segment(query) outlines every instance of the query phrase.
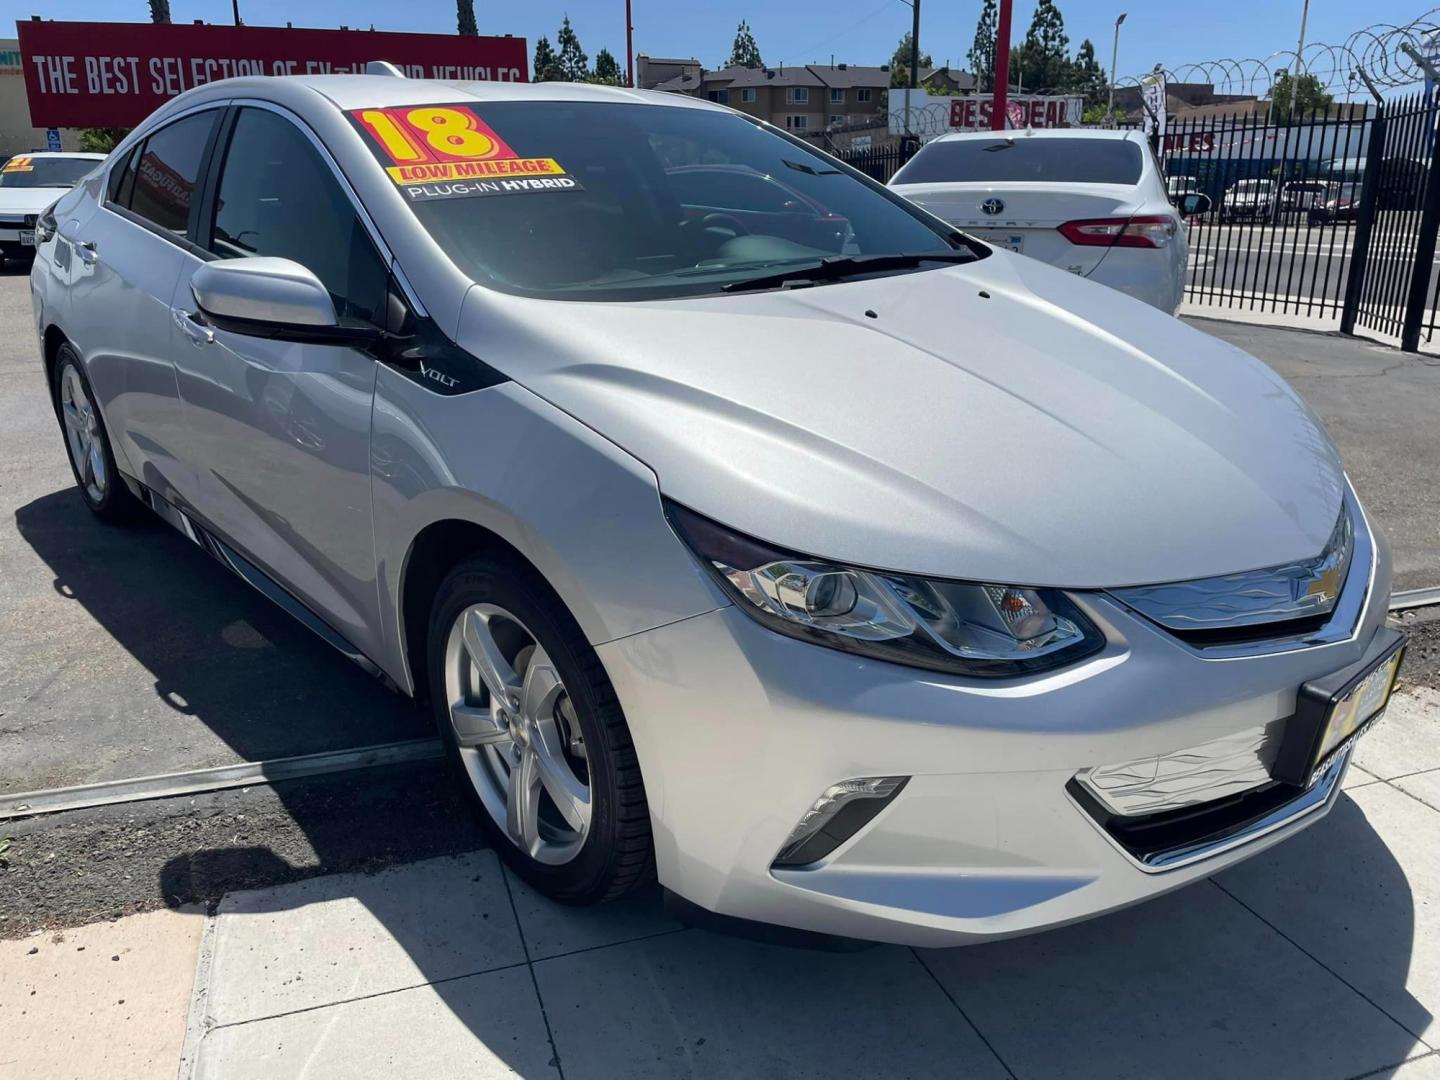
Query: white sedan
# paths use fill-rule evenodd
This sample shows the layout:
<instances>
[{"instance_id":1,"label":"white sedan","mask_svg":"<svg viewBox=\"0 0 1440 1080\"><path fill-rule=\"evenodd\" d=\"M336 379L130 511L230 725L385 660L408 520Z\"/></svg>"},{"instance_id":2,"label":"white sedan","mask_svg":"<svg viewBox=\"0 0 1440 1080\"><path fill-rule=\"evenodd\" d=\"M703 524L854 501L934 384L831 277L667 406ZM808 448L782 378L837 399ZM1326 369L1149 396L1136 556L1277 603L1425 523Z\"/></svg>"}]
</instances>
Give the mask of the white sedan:
<instances>
[{"instance_id":1,"label":"white sedan","mask_svg":"<svg viewBox=\"0 0 1440 1080\"><path fill-rule=\"evenodd\" d=\"M92 153L37 152L12 156L0 166L0 258L30 259L35 252L35 227L39 215L73 187L106 158L104 154Z\"/></svg>"},{"instance_id":2,"label":"white sedan","mask_svg":"<svg viewBox=\"0 0 1440 1080\"><path fill-rule=\"evenodd\" d=\"M1171 314L1182 300L1188 244L1181 214L1203 213L1210 205L1206 195L1183 193L1173 206L1162 174L1142 132L1074 129L949 133L928 143L890 181L892 189L957 227L992 244L1030 256L1117 289Z\"/></svg>"}]
</instances>

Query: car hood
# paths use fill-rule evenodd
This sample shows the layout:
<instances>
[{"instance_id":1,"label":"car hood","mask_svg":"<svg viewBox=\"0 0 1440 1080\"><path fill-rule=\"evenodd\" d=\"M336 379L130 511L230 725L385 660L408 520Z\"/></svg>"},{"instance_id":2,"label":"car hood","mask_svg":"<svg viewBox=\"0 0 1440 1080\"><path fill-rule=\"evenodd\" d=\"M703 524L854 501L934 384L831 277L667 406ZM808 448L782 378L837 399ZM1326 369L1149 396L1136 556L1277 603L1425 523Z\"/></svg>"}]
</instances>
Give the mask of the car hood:
<instances>
[{"instance_id":1,"label":"car hood","mask_svg":"<svg viewBox=\"0 0 1440 1080\"><path fill-rule=\"evenodd\" d=\"M1309 410L1279 376L1244 352L1116 292L1027 259L998 252L976 264L796 290L650 302L580 303L534 300L473 288L462 309L458 337L463 346L636 456L654 471L665 496L773 545L853 564L944 577L1096 589L1213 576L1309 558L1324 549L1341 508L1344 479L1335 448Z\"/></svg>"},{"instance_id":2,"label":"car hood","mask_svg":"<svg viewBox=\"0 0 1440 1080\"><path fill-rule=\"evenodd\" d=\"M0 213L10 213L38 214L72 189L69 187L51 187L12 188L0 187Z\"/></svg>"}]
</instances>

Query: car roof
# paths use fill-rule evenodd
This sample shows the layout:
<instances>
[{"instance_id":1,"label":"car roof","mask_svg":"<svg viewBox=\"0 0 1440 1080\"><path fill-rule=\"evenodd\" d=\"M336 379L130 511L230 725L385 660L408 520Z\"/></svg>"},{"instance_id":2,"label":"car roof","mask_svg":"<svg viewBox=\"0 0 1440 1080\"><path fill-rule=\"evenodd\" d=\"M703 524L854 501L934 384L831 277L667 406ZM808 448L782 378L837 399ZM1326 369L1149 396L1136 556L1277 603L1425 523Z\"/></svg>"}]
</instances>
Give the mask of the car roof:
<instances>
[{"instance_id":1,"label":"car roof","mask_svg":"<svg viewBox=\"0 0 1440 1080\"><path fill-rule=\"evenodd\" d=\"M947 133L929 142L933 143L1000 138L1026 139L1037 138L1104 139L1130 141L1144 138L1144 133L1136 129L1063 128L1029 128L1025 129L1008 129L1004 131L968 131Z\"/></svg>"},{"instance_id":2,"label":"car roof","mask_svg":"<svg viewBox=\"0 0 1440 1080\"><path fill-rule=\"evenodd\" d=\"M105 159L107 155L103 153L87 152L45 151L23 151L14 155L31 159L71 159L100 161Z\"/></svg>"},{"instance_id":3,"label":"car roof","mask_svg":"<svg viewBox=\"0 0 1440 1080\"><path fill-rule=\"evenodd\" d=\"M419 79L382 75L247 76L208 83L204 87L237 95L253 93L257 97L270 98L279 84L306 87L319 93L341 110L447 102L548 101L632 103L729 111L726 107L684 95L582 83L548 82L540 83Z\"/></svg>"}]
</instances>

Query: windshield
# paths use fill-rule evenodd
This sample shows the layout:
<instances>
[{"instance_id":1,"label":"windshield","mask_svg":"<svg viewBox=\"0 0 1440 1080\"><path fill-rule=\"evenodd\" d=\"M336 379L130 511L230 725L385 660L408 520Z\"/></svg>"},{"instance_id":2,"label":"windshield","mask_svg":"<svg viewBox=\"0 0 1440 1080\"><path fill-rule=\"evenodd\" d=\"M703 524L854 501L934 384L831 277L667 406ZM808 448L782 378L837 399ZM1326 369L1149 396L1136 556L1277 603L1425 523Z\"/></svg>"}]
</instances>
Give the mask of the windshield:
<instances>
[{"instance_id":1,"label":"windshield","mask_svg":"<svg viewBox=\"0 0 1440 1080\"><path fill-rule=\"evenodd\" d=\"M954 251L964 240L836 162L733 114L692 108L585 102L498 102L432 107L426 115L453 114L502 148L484 163L485 175L529 173L523 180L406 183L385 158L382 124L403 122L402 110L369 110L356 119L421 222L447 254L473 279L501 290L546 298L600 300L647 299L718 292L727 284L838 256ZM449 171L450 177L476 174L466 162ZM429 176L448 172L445 166L433 166Z\"/></svg>"},{"instance_id":2,"label":"windshield","mask_svg":"<svg viewBox=\"0 0 1440 1080\"><path fill-rule=\"evenodd\" d=\"M1136 184L1141 177L1143 152L1135 142L1116 139L1017 136L944 140L928 143L893 177L892 184L947 182L1050 182Z\"/></svg>"},{"instance_id":3,"label":"windshield","mask_svg":"<svg viewBox=\"0 0 1440 1080\"><path fill-rule=\"evenodd\" d=\"M100 164L99 160L79 158L52 158L17 155L0 167L0 187L12 189L50 187L65 188L72 187Z\"/></svg>"}]
</instances>

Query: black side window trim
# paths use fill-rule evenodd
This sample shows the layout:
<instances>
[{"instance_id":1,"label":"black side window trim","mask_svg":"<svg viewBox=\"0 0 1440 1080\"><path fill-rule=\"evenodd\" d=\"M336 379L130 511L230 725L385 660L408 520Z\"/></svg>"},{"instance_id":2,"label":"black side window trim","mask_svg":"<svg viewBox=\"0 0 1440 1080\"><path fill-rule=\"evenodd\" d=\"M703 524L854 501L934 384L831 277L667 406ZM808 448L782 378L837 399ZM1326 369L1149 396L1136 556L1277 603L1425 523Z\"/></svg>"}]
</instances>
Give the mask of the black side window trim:
<instances>
[{"instance_id":1,"label":"black side window trim","mask_svg":"<svg viewBox=\"0 0 1440 1080\"><path fill-rule=\"evenodd\" d=\"M201 172L202 182L202 191L192 223L192 230L189 238L194 245L205 252L209 260L219 259L218 255L205 247L213 232L221 170L226 158L241 107L232 105L226 107L224 114L216 128L214 140Z\"/></svg>"}]
</instances>

